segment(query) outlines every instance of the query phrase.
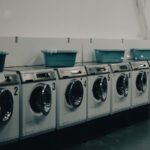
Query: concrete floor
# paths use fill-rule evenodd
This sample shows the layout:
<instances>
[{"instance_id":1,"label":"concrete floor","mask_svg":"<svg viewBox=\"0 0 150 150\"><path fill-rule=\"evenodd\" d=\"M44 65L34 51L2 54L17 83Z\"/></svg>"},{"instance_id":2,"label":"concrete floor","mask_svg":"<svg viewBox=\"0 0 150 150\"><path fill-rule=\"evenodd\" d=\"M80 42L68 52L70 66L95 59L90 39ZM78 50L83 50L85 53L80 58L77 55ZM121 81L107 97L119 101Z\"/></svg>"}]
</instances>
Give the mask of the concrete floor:
<instances>
[{"instance_id":1,"label":"concrete floor","mask_svg":"<svg viewBox=\"0 0 150 150\"><path fill-rule=\"evenodd\" d=\"M149 114L150 106L143 106L135 109L126 111L112 115L95 120L79 125L71 127L51 133L46 133L48 134L41 135L27 139L8 144L9 145L0 146L0 150L4 150L4 149L8 150L12 149L19 150L25 150L33 148L37 149L41 148L47 150L148 150L150 147L150 119Z\"/></svg>"},{"instance_id":2,"label":"concrete floor","mask_svg":"<svg viewBox=\"0 0 150 150\"><path fill-rule=\"evenodd\" d=\"M129 127L123 128L116 131L103 136L104 137L98 137L92 140L90 140L84 143L76 145L75 147L75 145L72 147L66 148L66 150L148 150L150 147L150 120L146 121L144 121L140 123L135 124Z\"/></svg>"}]
</instances>

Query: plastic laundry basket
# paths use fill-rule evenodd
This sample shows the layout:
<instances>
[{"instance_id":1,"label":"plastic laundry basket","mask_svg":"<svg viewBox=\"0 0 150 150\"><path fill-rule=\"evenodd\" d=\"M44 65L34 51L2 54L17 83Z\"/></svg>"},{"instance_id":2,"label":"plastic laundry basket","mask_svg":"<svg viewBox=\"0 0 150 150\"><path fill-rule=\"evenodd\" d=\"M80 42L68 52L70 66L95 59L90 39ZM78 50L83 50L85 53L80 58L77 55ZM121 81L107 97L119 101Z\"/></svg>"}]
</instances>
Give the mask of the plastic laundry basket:
<instances>
[{"instance_id":1,"label":"plastic laundry basket","mask_svg":"<svg viewBox=\"0 0 150 150\"><path fill-rule=\"evenodd\" d=\"M131 58L135 60L150 60L150 49L134 49L136 48L130 50L130 52Z\"/></svg>"},{"instance_id":2,"label":"plastic laundry basket","mask_svg":"<svg viewBox=\"0 0 150 150\"><path fill-rule=\"evenodd\" d=\"M124 55L124 50L109 50L95 49L96 62L99 63L118 63L123 61Z\"/></svg>"},{"instance_id":3,"label":"plastic laundry basket","mask_svg":"<svg viewBox=\"0 0 150 150\"><path fill-rule=\"evenodd\" d=\"M6 55L9 54L3 51L0 51L0 72L2 72L4 68Z\"/></svg>"},{"instance_id":4,"label":"plastic laundry basket","mask_svg":"<svg viewBox=\"0 0 150 150\"><path fill-rule=\"evenodd\" d=\"M73 50L42 50L43 54L44 54L45 64L48 67L70 67L74 66L76 57L77 51Z\"/></svg>"}]
</instances>

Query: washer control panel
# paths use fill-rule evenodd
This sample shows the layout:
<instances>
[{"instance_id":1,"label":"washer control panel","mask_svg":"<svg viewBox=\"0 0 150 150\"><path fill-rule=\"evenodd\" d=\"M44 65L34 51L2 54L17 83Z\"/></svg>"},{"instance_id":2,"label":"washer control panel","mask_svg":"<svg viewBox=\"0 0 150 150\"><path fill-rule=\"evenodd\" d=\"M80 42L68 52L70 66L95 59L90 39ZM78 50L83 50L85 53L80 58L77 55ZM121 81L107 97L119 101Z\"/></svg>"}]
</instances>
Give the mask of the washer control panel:
<instances>
[{"instance_id":1,"label":"washer control panel","mask_svg":"<svg viewBox=\"0 0 150 150\"><path fill-rule=\"evenodd\" d=\"M110 65L104 64L105 65L99 64L101 65L89 65L85 66L87 71L87 74L89 75L93 75L104 74L112 72L111 71L110 67L108 66Z\"/></svg>"},{"instance_id":2,"label":"washer control panel","mask_svg":"<svg viewBox=\"0 0 150 150\"><path fill-rule=\"evenodd\" d=\"M6 72L0 73L0 85L9 85L18 84L19 82L19 76L15 73L4 71Z\"/></svg>"},{"instance_id":3,"label":"washer control panel","mask_svg":"<svg viewBox=\"0 0 150 150\"><path fill-rule=\"evenodd\" d=\"M88 75L87 74L84 66L81 66L77 67L73 67L59 68L57 70L58 74L60 79L70 78L75 77L80 77Z\"/></svg>"},{"instance_id":4,"label":"washer control panel","mask_svg":"<svg viewBox=\"0 0 150 150\"><path fill-rule=\"evenodd\" d=\"M146 61L139 61L135 62L130 62L132 69L135 70L148 69L149 67L148 62Z\"/></svg>"},{"instance_id":5,"label":"washer control panel","mask_svg":"<svg viewBox=\"0 0 150 150\"><path fill-rule=\"evenodd\" d=\"M110 64L110 68L111 67L113 73L116 72L122 72L131 71L131 67L129 63L120 63L116 64Z\"/></svg>"},{"instance_id":6,"label":"washer control panel","mask_svg":"<svg viewBox=\"0 0 150 150\"><path fill-rule=\"evenodd\" d=\"M40 72L35 71L37 72L25 72L21 74L22 83L23 82L31 82L40 81L51 80L55 80L56 79L55 72L52 70L48 70L50 71Z\"/></svg>"}]
</instances>

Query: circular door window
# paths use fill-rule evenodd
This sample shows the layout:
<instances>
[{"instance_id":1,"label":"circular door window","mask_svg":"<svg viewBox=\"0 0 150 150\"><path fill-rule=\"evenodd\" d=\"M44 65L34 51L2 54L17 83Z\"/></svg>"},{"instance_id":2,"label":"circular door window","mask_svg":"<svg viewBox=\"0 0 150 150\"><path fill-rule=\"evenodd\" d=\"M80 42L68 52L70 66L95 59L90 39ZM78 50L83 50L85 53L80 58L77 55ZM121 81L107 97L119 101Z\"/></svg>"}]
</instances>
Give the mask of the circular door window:
<instances>
[{"instance_id":1,"label":"circular door window","mask_svg":"<svg viewBox=\"0 0 150 150\"><path fill-rule=\"evenodd\" d=\"M31 94L30 101L30 105L32 109L34 112L39 114L42 113L44 115L48 115L50 111L51 107L51 89L49 85L45 84L38 84L34 89Z\"/></svg>"},{"instance_id":2,"label":"circular door window","mask_svg":"<svg viewBox=\"0 0 150 150\"><path fill-rule=\"evenodd\" d=\"M116 86L118 94L122 97L126 97L128 94L128 83L129 85L128 80L128 76L125 74L121 74L118 79L117 82Z\"/></svg>"},{"instance_id":3,"label":"circular door window","mask_svg":"<svg viewBox=\"0 0 150 150\"><path fill-rule=\"evenodd\" d=\"M107 97L107 78L105 77L98 77L100 78L96 79L93 85L93 90L92 88L93 94L93 95L97 101L105 101Z\"/></svg>"},{"instance_id":4,"label":"circular door window","mask_svg":"<svg viewBox=\"0 0 150 150\"><path fill-rule=\"evenodd\" d=\"M141 72L137 75L136 82L136 87L138 91L143 92L145 91L147 84L147 77L146 72Z\"/></svg>"},{"instance_id":5,"label":"circular door window","mask_svg":"<svg viewBox=\"0 0 150 150\"><path fill-rule=\"evenodd\" d=\"M73 80L69 85L66 90L66 93L65 93L67 104L73 108L75 108L79 107L82 102L83 98L83 86L81 82L82 81L77 80Z\"/></svg>"},{"instance_id":6,"label":"circular door window","mask_svg":"<svg viewBox=\"0 0 150 150\"><path fill-rule=\"evenodd\" d=\"M9 121L12 115L13 111L13 97L10 91L6 89L0 88L0 123L4 123Z\"/></svg>"}]
</instances>

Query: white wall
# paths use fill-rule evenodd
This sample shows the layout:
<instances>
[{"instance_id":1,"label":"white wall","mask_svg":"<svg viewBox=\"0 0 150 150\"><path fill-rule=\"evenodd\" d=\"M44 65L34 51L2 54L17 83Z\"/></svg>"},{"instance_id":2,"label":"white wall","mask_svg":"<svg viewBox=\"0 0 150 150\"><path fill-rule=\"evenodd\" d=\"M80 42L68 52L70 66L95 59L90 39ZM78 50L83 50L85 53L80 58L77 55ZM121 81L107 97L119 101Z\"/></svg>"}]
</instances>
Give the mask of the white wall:
<instances>
[{"instance_id":1,"label":"white wall","mask_svg":"<svg viewBox=\"0 0 150 150\"><path fill-rule=\"evenodd\" d=\"M10 0L0 0L0 50L3 49L9 52L6 61L6 66L30 65L39 64L43 64L44 62L41 52L41 49L76 49L78 52L76 62L87 61L92 61L96 59L93 53L93 48L98 48L127 49L127 56L128 54L128 46L130 42L125 42L123 46L121 39L145 39L145 37L150 37L149 31L150 27L150 21L149 17L150 9L150 0L78 0ZM137 1L141 2L141 10L139 10L137 5ZM19 36L19 40L16 45L14 36ZM135 48L140 42L137 41L132 44ZM71 37L71 43L68 44L67 37ZM145 16L144 24L143 22L142 14L146 15ZM93 38L93 42L91 44L89 38ZM144 35L148 33L149 36Z\"/></svg>"},{"instance_id":2,"label":"white wall","mask_svg":"<svg viewBox=\"0 0 150 150\"><path fill-rule=\"evenodd\" d=\"M139 22L138 17L136 13L135 0L74 0L0 0L0 36L11 36L34 37L55 37L90 38L90 37L95 38L122 38L133 39L142 38L142 32Z\"/></svg>"},{"instance_id":3,"label":"white wall","mask_svg":"<svg viewBox=\"0 0 150 150\"><path fill-rule=\"evenodd\" d=\"M91 39L93 40L87 39L71 39L70 38L69 43L67 38L31 38L19 37L17 43L15 42L15 38L13 37L0 37L0 50L3 50L9 53L6 57L5 67L11 66L15 66L38 65L44 64L44 58L42 52L41 54L41 50L48 49L48 50L52 49L67 50L76 50L78 51L76 59L76 63L85 62L95 62L95 54L94 49L106 49L114 50L112 49L119 50L125 50L125 58L130 58L130 53L129 53L131 48L139 48L150 49L150 40L136 40L108 39Z\"/></svg>"},{"instance_id":4,"label":"white wall","mask_svg":"<svg viewBox=\"0 0 150 150\"><path fill-rule=\"evenodd\" d=\"M143 5L142 6L144 7L142 7L145 18L144 16L145 21L144 19L146 25L147 39L150 39L150 16L149 18L150 14L150 1L148 0L144 0ZM142 1L143 0L141 0L141 1Z\"/></svg>"},{"instance_id":5,"label":"white wall","mask_svg":"<svg viewBox=\"0 0 150 150\"><path fill-rule=\"evenodd\" d=\"M83 45L83 62L94 62L96 61L95 57L95 53L94 49L98 49L107 50L107 49L112 50L124 50L123 43L122 45L122 40L120 39L95 39L89 40L91 39L86 39L82 41Z\"/></svg>"},{"instance_id":6,"label":"white wall","mask_svg":"<svg viewBox=\"0 0 150 150\"><path fill-rule=\"evenodd\" d=\"M150 49L150 40L124 40L123 43L124 47L126 51L126 57L128 54L128 59L132 58L130 56L130 49L134 48L143 49Z\"/></svg>"},{"instance_id":7,"label":"white wall","mask_svg":"<svg viewBox=\"0 0 150 150\"><path fill-rule=\"evenodd\" d=\"M15 43L15 38L13 37L1 37L0 40L0 49L9 53L6 57L5 67L12 66L22 66L29 65L27 66L34 65L40 65L45 63L43 53L41 53L41 50L45 50L45 49L49 50L53 49L64 50L74 50L78 51L76 58L76 63L78 62L82 62L82 46L81 41L83 40L77 39L70 39L70 41L68 44L68 39L66 38L56 38L58 39L52 38L18 38L18 43Z\"/></svg>"}]
</instances>

